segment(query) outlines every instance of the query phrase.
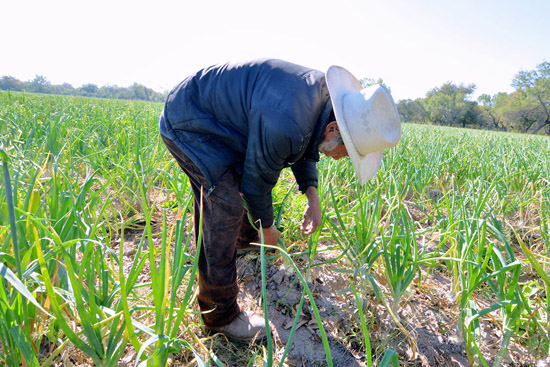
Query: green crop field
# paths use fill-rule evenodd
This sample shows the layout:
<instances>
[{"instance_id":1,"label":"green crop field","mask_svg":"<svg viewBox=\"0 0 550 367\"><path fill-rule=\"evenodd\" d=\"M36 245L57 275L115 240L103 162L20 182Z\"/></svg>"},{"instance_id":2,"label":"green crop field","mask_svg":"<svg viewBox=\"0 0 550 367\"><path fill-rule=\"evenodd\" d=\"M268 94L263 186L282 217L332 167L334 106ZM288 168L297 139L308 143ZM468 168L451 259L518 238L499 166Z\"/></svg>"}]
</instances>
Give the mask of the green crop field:
<instances>
[{"instance_id":1,"label":"green crop field","mask_svg":"<svg viewBox=\"0 0 550 367\"><path fill-rule=\"evenodd\" d=\"M550 347L550 138L536 136L403 124L403 138L397 147L386 152L378 176L361 188L348 161L322 159L319 166L321 203L324 219L322 227L309 238L302 237L298 228L305 203L287 170L274 190L274 208L286 250L248 260L257 262L264 312L276 301L266 285L268 267L283 266L293 275L302 298L292 313L289 342L281 347L272 338L271 329L265 341L244 347L244 365L286 365L302 309L308 308L324 355L316 365L334 365L334 339L354 350L358 365L421 365L426 352L420 332L428 326L413 323L423 306L446 317L431 333L457 346L466 363L483 366L547 364ZM9 366L54 366L78 362L101 366L138 365L225 365L230 363L201 328L195 300L197 274L193 234L189 232L193 199L188 183L158 137L157 122L163 104L0 92L0 154L3 175L0 185L0 363ZM348 329L332 325L310 280L318 268L334 271L345 284L334 297L348 297L353 308L344 318Z\"/></svg>"}]
</instances>

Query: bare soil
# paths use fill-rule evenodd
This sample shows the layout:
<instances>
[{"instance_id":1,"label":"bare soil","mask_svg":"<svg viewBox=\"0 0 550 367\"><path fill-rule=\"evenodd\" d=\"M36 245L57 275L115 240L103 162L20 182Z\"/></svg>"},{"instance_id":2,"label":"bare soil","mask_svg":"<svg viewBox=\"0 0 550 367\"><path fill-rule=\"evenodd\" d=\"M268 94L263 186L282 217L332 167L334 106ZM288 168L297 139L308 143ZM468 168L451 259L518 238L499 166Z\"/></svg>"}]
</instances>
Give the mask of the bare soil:
<instances>
[{"instance_id":1,"label":"bare soil","mask_svg":"<svg viewBox=\"0 0 550 367\"><path fill-rule=\"evenodd\" d=\"M372 358L376 366L388 348L398 353L401 366L470 366L458 329L458 307L455 300L450 298L451 286L449 278L442 265L441 270L434 269L428 274L423 273L421 281L415 280L399 304L399 320L409 335L405 334L392 318L388 310L375 296L373 291L367 287L359 290L369 332ZM367 358L356 301L350 288L349 280L351 275L341 271L347 266L337 262L313 267L307 282L314 296L328 338L333 366L367 366ZM269 318L273 339L273 355L277 366L281 360L290 337L290 332L302 294L303 288L294 271L285 266L280 256L270 256L266 268L266 286ZM186 321L192 331L224 366L262 366L267 348L265 339L249 343L237 343L229 341L222 335L207 335L200 324L198 315L190 315ZM285 366L327 366L327 359L320 330L307 297L284 363ZM262 313L261 296L261 261L258 253L249 253L238 258L239 303L242 308ZM490 366L498 350L502 335L496 322L489 317L481 321L482 335L480 342L481 351ZM504 366L549 366L547 361L538 361L520 345L511 342ZM137 231L126 236L124 246L124 270L131 266L140 235ZM64 365L91 366L90 360L73 347L69 347L63 357ZM171 366L194 366L193 355L187 350L172 356ZM133 366L136 353L130 345L118 366ZM340 253L336 251L320 251L314 260L319 263L336 258ZM308 259L297 256L293 259L299 268L306 269ZM384 286L383 275L378 280L389 304L390 292ZM488 305L490 301L479 295L475 300L480 303ZM149 271L145 268L139 281L147 281ZM113 249L118 251L119 243L113 243ZM202 358L209 359L206 351ZM181 338L188 340L188 333Z\"/></svg>"},{"instance_id":2,"label":"bare soil","mask_svg":"<svg viewBox=\"0 0 550 367\"><path fill-rule=\"evenodd\" d=\"M458 307L455 301L449 298L452 285L444 273L433 272L421 280L421 288L416 281L399 306L399 317L403 326L414 340L403 333L390 316L388 310L377 300L372 291L368 290L362 294L370 338L373 361L380 361L387 348L398 352L401 366L470 366L463 343L458 332ZM321 316L327 334L334 366L368 366L356 302L349 285L349 275L336 271L339 265L327 264L314 267L308 282ZM275 361L280 362L290 335L290 331L302 294L303 288L293 271L286 268L280 258L267 263L266 284L269 318L272 329ZM309 302L306 301L284 364L290 366L326 366L327 362L319 328ZM239 300L241 307L261 313L261 272L259 255L249 254L238 259L238 277L241 290ZM257 351L257 345L245 343L235 344L218 335L214 338L213 349L225 366L245 366ZM482 338L480 342L483 354L490 366L499 348L502 335L491 319L482 321ZM535 366L537 361L528 355L520 345L511 344L504 366ZM336 257L338 253L327 251L319 253L316 260L320 262Z\"/></svg>"},{"instance_id":3,"label":"bare soil","mask_svg":"<svg viewBox=\"0 0 550 367\"><path fill-rule=\"evenodd\" d=\"M383 305L376 301L373 291L362 293L362 300L365 305L367 324L369 331L373 360L381 359L387 348L392 349L400 355L401 365L424 366L469 366L463 345L453 336L456 310L452 302L448 301L445 294L451 286L441 277L432 277L434 283L428 286L423 280L423 290L413 289L401 308L400 315L402 323L415 340L417 349L416 354L410 341L396 325ZM336 265L323 265L313 268L309 283L322 319L327 334L334 366L367 366L367 361L356 301L350 288L348 275L335 271ZM269 319L273 327L275 359L279 361L284 351L302 294L303 288L293 272L286 269L280 259L267 265L267 282L266 287L269 306ZM319 329L309 302L306 302L286 360L288 366L327 366L326 356ZM261 312L259 302L261 291L260 259L249 256L238 259L241 291L240 305ZM323 261L338 254L323 251L318 260Z\"/></svg>"}]
</instances>

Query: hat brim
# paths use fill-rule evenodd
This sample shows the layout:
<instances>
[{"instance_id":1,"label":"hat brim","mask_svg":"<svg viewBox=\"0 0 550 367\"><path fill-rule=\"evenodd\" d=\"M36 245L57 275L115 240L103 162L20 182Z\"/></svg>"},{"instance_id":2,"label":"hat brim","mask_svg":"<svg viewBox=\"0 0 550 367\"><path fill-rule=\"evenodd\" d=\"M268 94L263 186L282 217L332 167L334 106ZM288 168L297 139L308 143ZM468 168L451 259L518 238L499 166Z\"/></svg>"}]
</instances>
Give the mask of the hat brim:
<instances>
[{"instance_id":1,"label":"hat brim","mask_svg":"<svg viewBox=\"0 0 550 367\"><path fill-rule=\"evenodd\" d=\"M379 168L382 159L383 151L378 151L364 155L360 154L353 143L349 127L343 112L343 101L346 95L362 90L363 88L357 79L347 70L339 66L332 66L327 70L326 77L327 84L331 98L334 112L343 141L359 181L362 186L375 175Z\"/></svg>"}]
</instances>

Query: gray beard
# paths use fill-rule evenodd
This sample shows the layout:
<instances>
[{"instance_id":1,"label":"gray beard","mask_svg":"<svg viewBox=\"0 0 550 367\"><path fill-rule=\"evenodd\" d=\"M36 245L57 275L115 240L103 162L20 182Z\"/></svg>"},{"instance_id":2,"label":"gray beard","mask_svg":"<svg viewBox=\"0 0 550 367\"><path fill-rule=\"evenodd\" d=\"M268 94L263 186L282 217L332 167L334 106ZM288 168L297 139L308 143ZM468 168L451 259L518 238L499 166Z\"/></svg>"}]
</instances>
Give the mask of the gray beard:
<instances>
[{"instance_id":1,"label":"gray beard","mask_svg":"<svg viewBox=\"0 0 550 367\"><path fill-rule=\"evenodd\" d=\"M329 140L324 140L319 144L318 149L320 153L326 154L331 151L338 147L339 145L343 144L343 141L341 137L340 137Z\"/></svg>"}]
</instances>

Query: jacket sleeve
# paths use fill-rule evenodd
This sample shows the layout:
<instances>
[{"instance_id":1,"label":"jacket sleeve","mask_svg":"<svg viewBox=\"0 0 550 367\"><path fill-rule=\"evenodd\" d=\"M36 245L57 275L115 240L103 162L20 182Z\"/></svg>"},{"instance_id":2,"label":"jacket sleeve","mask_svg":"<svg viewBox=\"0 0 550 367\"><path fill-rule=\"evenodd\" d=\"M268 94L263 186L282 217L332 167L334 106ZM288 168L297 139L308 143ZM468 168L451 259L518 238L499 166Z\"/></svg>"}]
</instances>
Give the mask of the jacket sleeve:
<instances>
[{"instance_id":1,"label":"jacket sleeve","mask_svg":"<svg viewBox=\"0 0 550 367\"><path fill-rule=\"evenodd\" d=\"M317 171L316 162L309 160L305 160L298 162L291 167L294 176L301 192L305 193L308 187L311 186L317 187L318 183L318 175Z\"/></svg>"},{"instance_id":2,"label":"jacket sleeve","mask_svg":"<svg viewBox=\"0 0 550 367\"><path fill-rule=\"evenodd\" d=\"M295 122L283 113L270 109L261 110L257 109L252 111L249 120L247 149L244 164L242 188L244 198L250 213L255 221L260 220L262 227L267 228L273 224L272 190L276 183L288 157L302 150L303 138Z\"/></svg>"}]
</instances>

